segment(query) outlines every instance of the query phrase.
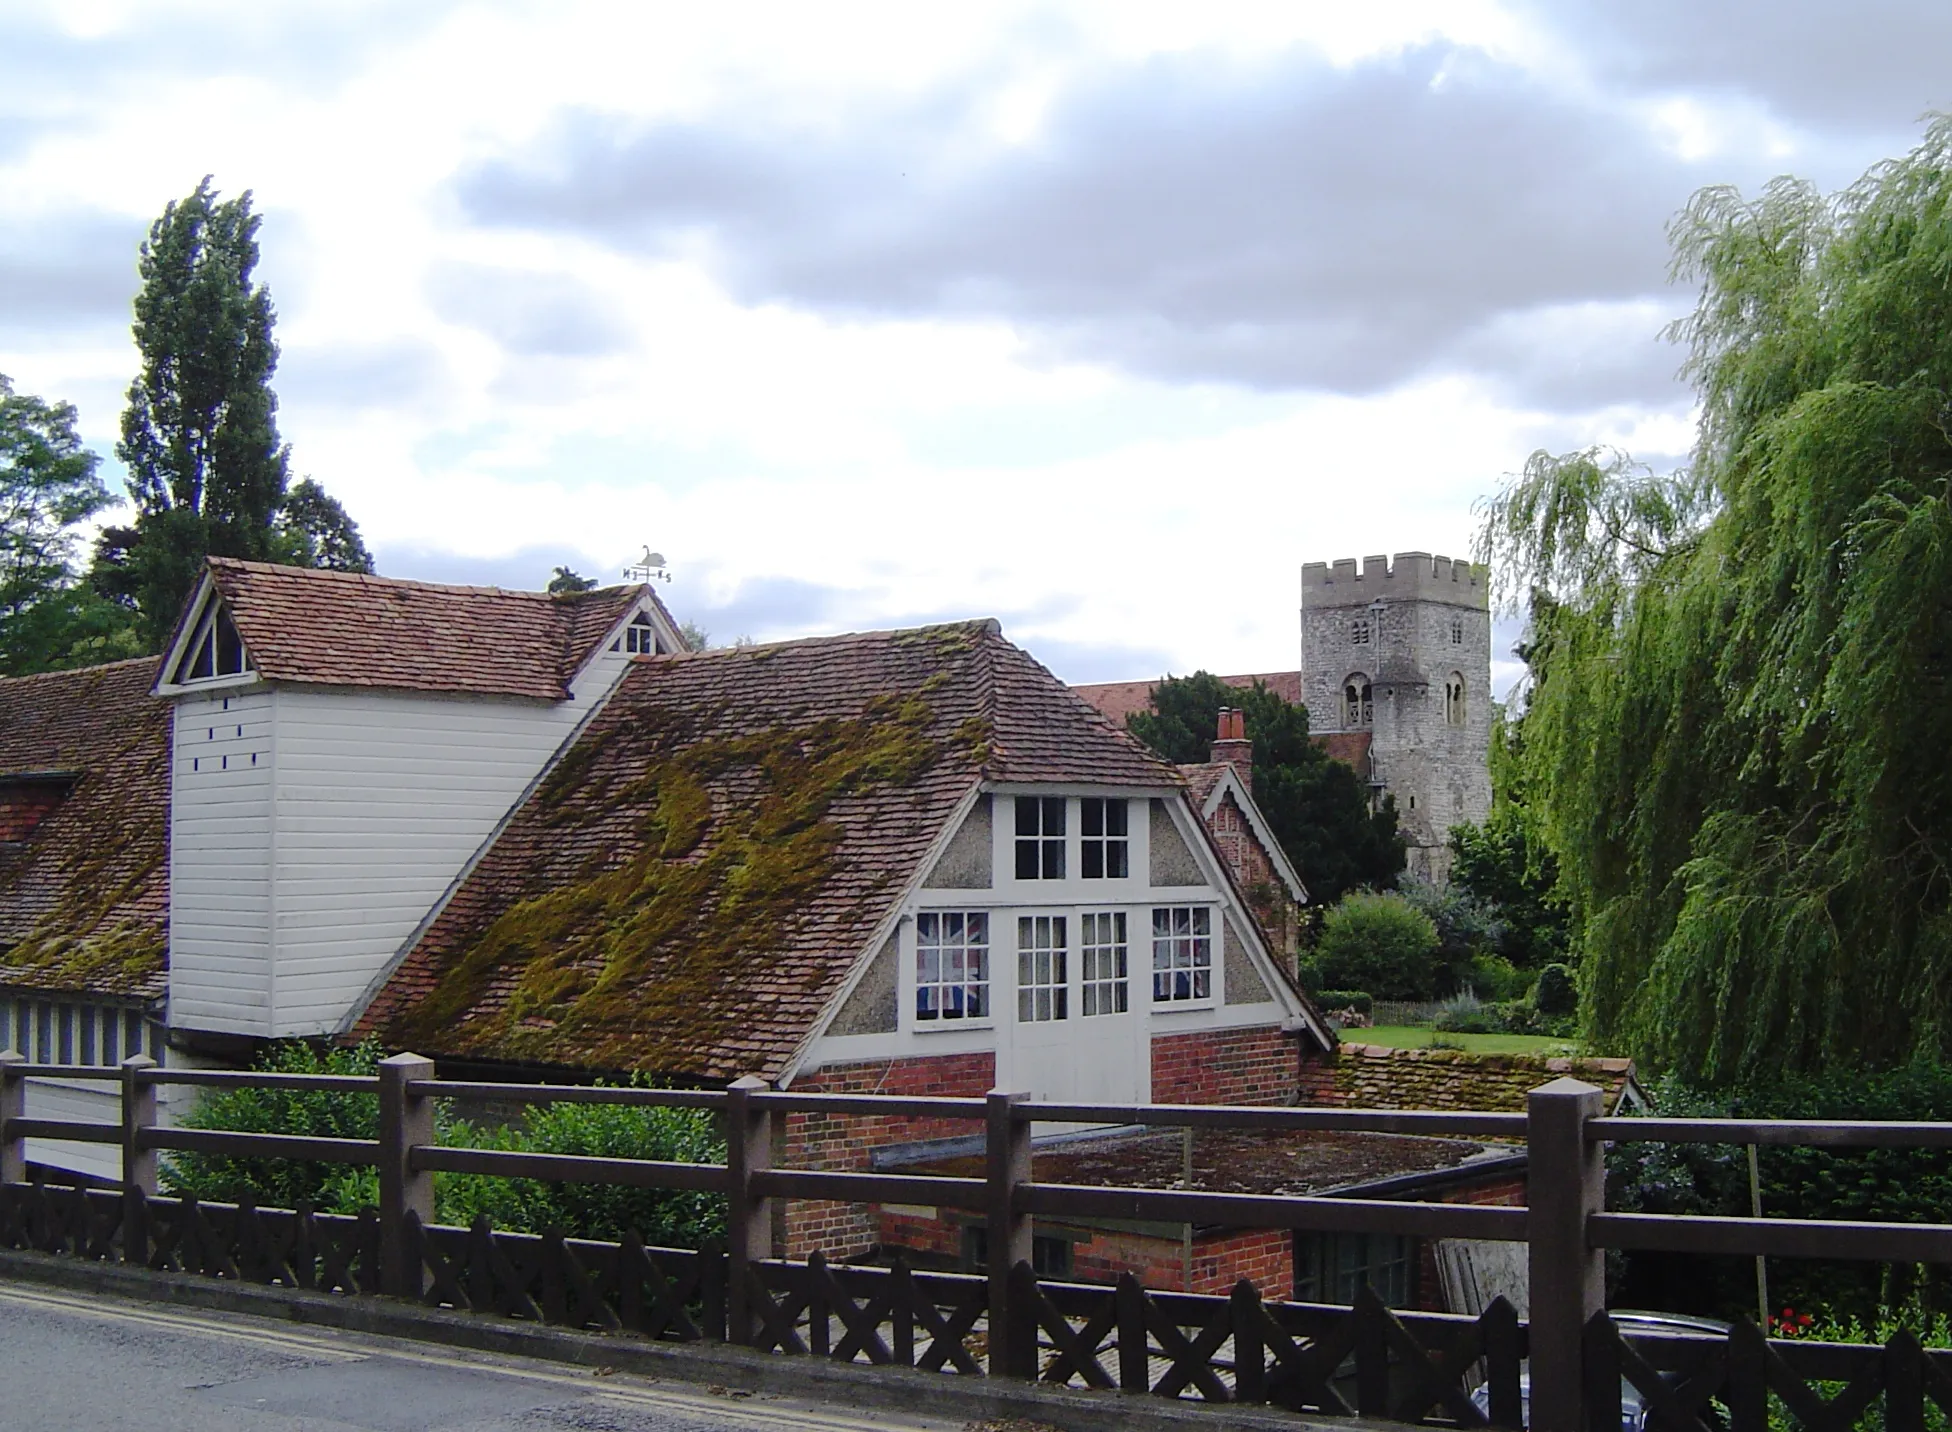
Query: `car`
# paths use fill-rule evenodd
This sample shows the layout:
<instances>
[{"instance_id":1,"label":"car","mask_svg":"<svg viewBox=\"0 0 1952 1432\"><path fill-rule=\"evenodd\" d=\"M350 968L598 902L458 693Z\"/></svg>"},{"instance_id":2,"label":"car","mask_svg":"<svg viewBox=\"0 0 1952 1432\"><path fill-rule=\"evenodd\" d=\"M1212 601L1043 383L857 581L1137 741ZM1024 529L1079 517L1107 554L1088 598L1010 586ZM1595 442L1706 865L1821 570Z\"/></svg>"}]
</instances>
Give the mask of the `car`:
<instances>
[{"instance_id":1,"label":"car","mask_svg":"<svg viewBox=\"0 0 1952 1432\"><path fill-rule=\"evenodd\" d=\"M1615 1309L1608 1314L1618 1330L1626 1335L1649 1334L1726 1337L1733 1328L1730 1323L1706 1317L1644 1310ZM1621 1387L1621 1432L1647 1432L1649 1410L1638 1390L1623 1377ZM1727 1427L1726 1412L1717 1404L1711 1402L1705 1410L1703 1419L1712 1431ZM1521 1415L1525 1424L1529 1426L1529 1374L1520 1371ZM1481 1384L1472 1394L1472 1403L1482 1414L1489 1415L1489 1384ZM1678 1380L1678 1374L1664 1371L1663 1378L1671 1382Z\"/></svg>"}]
</instances>

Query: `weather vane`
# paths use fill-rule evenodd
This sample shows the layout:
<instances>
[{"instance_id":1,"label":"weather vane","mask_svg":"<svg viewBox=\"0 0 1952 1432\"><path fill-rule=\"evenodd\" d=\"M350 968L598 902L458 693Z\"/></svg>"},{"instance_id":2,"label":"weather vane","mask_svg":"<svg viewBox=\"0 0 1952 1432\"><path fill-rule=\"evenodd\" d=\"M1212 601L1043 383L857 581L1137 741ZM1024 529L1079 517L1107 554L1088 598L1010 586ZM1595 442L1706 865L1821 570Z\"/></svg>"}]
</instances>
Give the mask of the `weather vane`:
<instances>
[{"instance_id":1,"label":"weather vane","mask_svg":"<svg viewBox=\"0 0 1952 1432\"><path fill-rule=\"evenodd\" d=\"M642 556L637 562L627 565L623 574L628 581L639 584L660 580L668 583L671 579L664 556L646 547Z\"/></svg>"}]
</instances>

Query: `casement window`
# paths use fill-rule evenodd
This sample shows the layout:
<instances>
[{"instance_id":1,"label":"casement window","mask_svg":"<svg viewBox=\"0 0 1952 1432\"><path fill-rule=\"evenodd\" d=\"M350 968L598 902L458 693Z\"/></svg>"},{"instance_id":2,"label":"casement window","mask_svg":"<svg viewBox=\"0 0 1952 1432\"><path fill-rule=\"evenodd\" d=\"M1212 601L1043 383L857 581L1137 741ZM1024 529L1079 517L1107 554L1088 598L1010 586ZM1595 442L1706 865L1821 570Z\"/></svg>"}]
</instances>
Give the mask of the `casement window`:
<instances>
[{"instance_id":1,"label":"casement window","mask_svg":"<svg viewBox=\"0 0 1952 1432\"><path fill-rule=\"evenodd\" d=\"M1060 880L1065 878L1066 798L1020 796L1015 798L1015 873L1018 880Z\"/></svg>"},{"instance_id":2,"label":"casement window","mask_svg":"<svg viewBox=\"0 0 1952 1432\"><path fill-rule=\"evenodd\" d=\"M1212 912L1209 907L1197 906L1156 907L1152 913L1153 939L1153 997L1155 1004L1210 1000L1212 996Z\"/></svg>"},{"instance_id":3,"label":"casement window","mask_svg":"<svg viewBox=\"0 0 1952 1432\"><path fill-rule=\"evenodd\" d=\"M1081 915L1082 1014L1087 1017L1127 1012L1129 1002L1129 974L1128 915L1123 911L1086 912Z\"/></svg>"},{"instance_id":4,"label":"casement window","mask_svg":"<svg viewBox=\"0 0 1952 1432\"><path fill-rule=\"evenodd\" d=\"M1067 916L1020 916L1018 922L1018 1017L1020 1022L1049 1022L1068 1018L1068 967Z\"/></svg>"},{"instance_id":5,"label":"casement window","mask_svg":"<svg viewBox=\"0 0 1952 1432\"><path fill-rule=\"evenodd\" d=\"M640 611L631 619L619 641L612 643L611 651L622 649L627 654L656 655L658 650L656 630L648 614Z\"/></svg>"},{"instance_id":6,"label":"casement window","mask_svg":"<svg viewBox=\"0 0 1952 1432\"><path fill-rule=\"evenodd\" d=\"M244 674L251 668L240 637L231 619L221 603L213 601L201 620L177 667L175 680L186 683Z\"/></svg>"},{"instance_id":7,"label":"casement window","mask_svg":"<svg viewBox=\"0 0 1952 1432\"><path fill-rule=\"evenodd\" d=\"M1365 646L1370 644L1372 639L1372 625L1371 618L1365 615L1351 618L1349 636L1350 644L1354 646Z\"/></svg>"},{"instance_id":8,"label":"casement window","mask_svg":"<svg viewBox=\"0 0 1952 1432\"><path fill-rule=\"evenodd\" d=\"M1296 1233L1294 1298L1299 1301L1335 1304L1352 1304L1360 1287L1369 1286L1386 1306L1398 1308L1414 1307L1417 1290L1417 1252L1414 1238L1390 1234L1320 1234Z\"/></svg>"},{"instance_id":9,"label":"casement window","mask_svg":"<svg viewBox=\"0 0 1952 1432\"><path fill-rule=\"evenodd\" d=\"M1125 799L1083 798L1080 802L1081 848L1081 876L1086 879L1126 879L1129 875L1128 803Z\"/></svg>"},{"instance_id":10,"label":"casement window","mask_svg":"<svg viewBox=\"0 0 1952 1432\"><path fill-rule=\"evenodd\" d=\"M1343 724L1345 728L1365 728L1373 725L1373 703L1371 683L1366 677L1356 674L1346 678L1343 695Z\"/></svg>"},{"instance_id":11,"label":"casement window","mask_svg":"<svg viewBox=\"0 0 1952 1432\"><path fill-rule=\"evenodd\" d=\"M1452 673L1445 683L1445 712L1446 724L1453 727L1463 727L1466 723L1466 696L1464 680L1460 673Z\"/></svg>"},{"instance_id":12,"label":"casement window","mask_svg":"<svg viewBox=\"0 0 1952 1432\"><path fill-rule=\"evenodd\" d=\"M989 916L984 912L930 911L916 916L916 1018L926 1022L987 1018L991 1013L990 984Z\"/></svg>"}]
</instances>

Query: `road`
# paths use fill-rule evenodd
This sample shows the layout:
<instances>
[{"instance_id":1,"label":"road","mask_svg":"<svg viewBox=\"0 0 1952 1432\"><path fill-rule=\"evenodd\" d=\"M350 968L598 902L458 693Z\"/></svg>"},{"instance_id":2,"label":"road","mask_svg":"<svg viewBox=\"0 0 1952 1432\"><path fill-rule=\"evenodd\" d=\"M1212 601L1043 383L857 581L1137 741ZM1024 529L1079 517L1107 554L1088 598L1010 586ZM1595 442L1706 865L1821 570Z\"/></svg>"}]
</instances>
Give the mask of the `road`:
<instances>
[{"instance_id":1,"label":"road","mask_svg":"<svg viewBox=\"0 0 1952 1432\"><path fill-rule=\"evenodd\" d=\"M790 1428L819 1432L896 1429L900 1432L956 1432L962 1421L906 1419L705 1390L699 1386L407 1344L399 1341L14 1285L0 1288L0 1432L352 1432L552 1432L738 1432Z\"/></svg>"}]
</instances>

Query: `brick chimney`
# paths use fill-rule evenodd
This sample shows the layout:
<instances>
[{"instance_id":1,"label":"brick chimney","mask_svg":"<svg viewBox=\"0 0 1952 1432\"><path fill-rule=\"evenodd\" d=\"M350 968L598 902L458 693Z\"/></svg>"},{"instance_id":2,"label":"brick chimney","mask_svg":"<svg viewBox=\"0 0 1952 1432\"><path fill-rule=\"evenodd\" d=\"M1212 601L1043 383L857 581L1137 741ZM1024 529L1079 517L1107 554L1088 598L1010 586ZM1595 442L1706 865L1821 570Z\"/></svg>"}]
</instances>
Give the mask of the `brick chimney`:
<instances>
[{"instance_id":1,"label":"brick chimney","mask_svg":"<svg viewBox=\"0 0 1952 1432\"><path fill-rule=\"evenodd\" d=\"M1210 759L1212 763L1232 765L1243 782L1251 783L1253 747L1246 734L1243 710L1235 708L1223 708L1219 714L1217 737L1211 747Z\"/></svg>"}]
</instances>

